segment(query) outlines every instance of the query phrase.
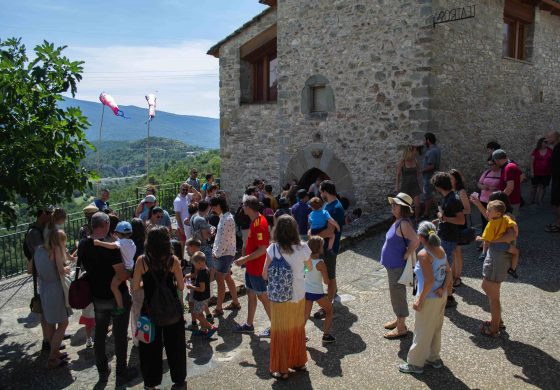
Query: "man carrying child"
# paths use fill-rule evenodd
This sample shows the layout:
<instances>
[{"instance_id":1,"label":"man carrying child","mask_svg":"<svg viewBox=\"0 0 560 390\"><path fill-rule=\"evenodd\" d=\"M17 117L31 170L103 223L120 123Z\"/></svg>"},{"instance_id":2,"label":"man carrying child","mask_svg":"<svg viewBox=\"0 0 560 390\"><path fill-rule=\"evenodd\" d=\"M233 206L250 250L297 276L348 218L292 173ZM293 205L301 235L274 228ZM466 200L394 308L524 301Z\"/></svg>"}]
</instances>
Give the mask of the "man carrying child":
<instances>
[{"instance_id":1,"label":"man carrying child","mask_svg":"<svg viewBox=\"0 0 560 390\"><path fill-rule=\"evenodd\" d=\"M109 216L102 212L97 212L92 217L91 221L92 233L90 237L80 241L78 248L78 264L82 264L88 275L92 292L96 323L94 341L95 361L99 375L100 382L107 382L111 370L107 358L105 346L110 321L113 325L113 338L115 346L116 368L116 386L122 386L137 376L138 372L135 368L127 367L128 340L127 336L131 304L131 298L126 283L129 276L123 264L120 251L116 249L109 249L94 245L94 240L104 240L108 233L110 225ZM120 279L119 289L123 302L124 313L120 314L115 313L116 306L115 297L111 289L111 284L114 277Z\"/></svg>"}]
</instances>

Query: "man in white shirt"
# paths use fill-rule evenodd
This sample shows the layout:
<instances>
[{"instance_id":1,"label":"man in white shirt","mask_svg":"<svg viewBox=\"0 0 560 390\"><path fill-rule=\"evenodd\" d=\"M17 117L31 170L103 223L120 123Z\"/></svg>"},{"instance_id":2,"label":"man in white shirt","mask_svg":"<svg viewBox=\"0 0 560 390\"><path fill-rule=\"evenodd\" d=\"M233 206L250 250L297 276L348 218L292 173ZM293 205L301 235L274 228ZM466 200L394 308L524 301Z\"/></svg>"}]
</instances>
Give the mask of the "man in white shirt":
<instances>
[{"instance_id":1,"label":"man in white shirt","mask_svg":"<svg viewBox=\"0 0 560 390\"><path fill-rule=\"evenodd\" d=\"M194 197L200 198L200 193L189 184L185 182L180 185L180 192L175 199L173 203L177 224L177 228L182 246L184 249L185 242L192 237L190 226L184 224L184 221L190 217L188 210L188 208Z\"/></svg>"}]
</instances>

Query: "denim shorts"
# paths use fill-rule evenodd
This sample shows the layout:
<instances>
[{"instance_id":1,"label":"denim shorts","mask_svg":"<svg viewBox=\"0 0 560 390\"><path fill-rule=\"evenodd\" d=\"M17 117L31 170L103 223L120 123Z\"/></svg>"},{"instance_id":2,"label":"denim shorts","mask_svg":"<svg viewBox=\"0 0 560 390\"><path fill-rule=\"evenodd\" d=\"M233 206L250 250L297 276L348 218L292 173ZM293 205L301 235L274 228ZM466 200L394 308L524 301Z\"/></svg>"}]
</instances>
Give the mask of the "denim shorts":
<instances>
[{"instance_id":1,"label":"denim shorts","mask_svg":"<svg viewBox=\"0 0 560 390\"><path fill-rule=\"evenodd\" d=\"M230 270L232 264L236 257L232 256L222 256L217 259L218 260L214 259L214 263L216 271L219 273L227 274Z\"/></svg>"},{"instance_id":2,"label":"denim shorts","mask_svg":"<svg viewBox=\"0 0 560 390\"><path fill-rule=\"evenodd\" d=\"M251 290L257 294L258 295L262 294L267 292L267 282L260 276L249 275L246 271L245 276L245 283L246 289Z\"/></svg>"},{"instance_id":3,"label":"denim shorts","mask_svg":"<svg viewBox=\"0 0 560 390\"><path fill-rule=\"evenodd\" d=\"M432 175L423 175L423 196L424 200L428 200L433 198L433 186L431 182Z\"/></svg>"},{"instance_id":4,"label":"denim shorts","mask_svg":"<svg viewBox=\"0 0 560 390\"><path fill-rule=\"evenodd\" d=\"M457 242L455 241L451 241L441 240L441 246L444 250L446 254L449 265L452 266L454 258L453 257L453 252L457 246Z\"/></svg>"},{"instance_id":5,"label":"denim shorts","mask_svg":"<svg viewBox=\"0 0 560 390\"><path fill-rule=\"evenodd\" d=\"M325 297L325 294L323 292L322 294L310 293L306 292L305 295L305 299L308 301L313 301L311 302L317 301Z\"/></svg>"}]
</instances>

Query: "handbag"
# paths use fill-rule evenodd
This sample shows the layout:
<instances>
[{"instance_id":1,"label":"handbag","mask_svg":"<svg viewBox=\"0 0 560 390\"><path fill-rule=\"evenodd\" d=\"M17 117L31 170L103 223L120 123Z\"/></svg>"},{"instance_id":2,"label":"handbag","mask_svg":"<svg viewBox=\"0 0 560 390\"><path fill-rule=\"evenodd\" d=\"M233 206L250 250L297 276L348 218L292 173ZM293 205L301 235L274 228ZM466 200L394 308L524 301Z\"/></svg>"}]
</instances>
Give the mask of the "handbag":
<instances>
[{"instance_id":1,"label":"handbag","mask_svg":"<svg viewBox=\"0 0 560 390\"><path fill-rule=\"evenodd\" d=\"M457 244L460 245L466 245L470 244L475 241L476 237L476 231L474 227L472 225L472 217L469 215L470 226L468 226L464 228L459 230L458 233Z\"/></svg>"},{"instance_id":2,"label":"handbag","mask_svg":"<svg viewBox=\"0 0 560 390\"><path fill-rule=\"evenodd\" d=\"M41 301L40 296L37 289L37 273L36 268L34 262L34 256L29 263L32 265L30 267L32 272L33 278L33 285L34 295L31 299L30 304L30 310L32 313L41 314L43 313Z\"/></svg>"},{"instance_id":3,"label":"handbag","mask_svg":"<svg viewBox=\"0 0 560 390\"><path fill-rule=\"evenodd\" d=\"M415 275L413 271L416 264L417 260L416 252L412 252L408 257L403 271L397 283L410 287L415 287ZM402 229L401 224L399 224L399 228L406 248L408 244L404 236Z\"/></svg>"},{"instance_id":4,"label":"handbag","mask_svg":"<svg viewBox=\"0 0 560 390\"><path fill-rule=\"evenodd\" d=\"M147 316L143 315L138 318L136 330L134 337L139 341L148 344L153 342L155 338L155 326Z\"/></svg>"},{"instance_id":5,"label":"handbag","mask_svg":"<svg viewBox=\"0 0 560 390\"><path fill-rule=\"evenodd\" d=\"M414 287L414 274L413 270L417 260L415 251L407 258L406 264L400 278L399 277L398 283L410 287Z\"/></svg>"},{"instance_id":6,"label":"handbag","mask_svg":"<svg viewBox=\"0 0 560 390\"><path fill-rule=\"evenodd\" d=\"M69 303L71 308L76 309L84 309L93 302L90 282L88 277L87 272L83 272L80 278L80 273L82 266L82 258L85 254L85 248L82 248L83 250L80 257L80 252L78 255L78 260L74 279L71 283L69 288L68 297Z\"/></svg>"}]
</instances>

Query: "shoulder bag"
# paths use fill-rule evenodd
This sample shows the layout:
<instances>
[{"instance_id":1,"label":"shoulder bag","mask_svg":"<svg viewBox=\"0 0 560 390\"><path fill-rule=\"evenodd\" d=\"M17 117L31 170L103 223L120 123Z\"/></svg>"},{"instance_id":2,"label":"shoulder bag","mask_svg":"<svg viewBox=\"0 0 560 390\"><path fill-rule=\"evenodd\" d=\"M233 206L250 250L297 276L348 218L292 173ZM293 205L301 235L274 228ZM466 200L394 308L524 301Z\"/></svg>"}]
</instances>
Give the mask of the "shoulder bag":
<instances>
[{"instance_id":1,"label":"shoulder bag","mask_svg":"<svg viewBox=\"0 0 560 390\"><path fill-rule=\"evenodd\" d=\"M415 252L408 256L403 272L397 283L410 287L414 287L414 274L413 269L417 261ZM404 242L405 242L405 248L409 247L408 246L407 242L404 236L402 229L401 224L399 224L399 228Z\"/></svg>"},{"instance_id":2,"label":"shoulder bag","mask_svg":"<svg viewBox=\"0 0 560 390\"><path fill-rule=\"evenodd\" d=\"M80 277L80 272L83 267L82 258L86 253L86 248L83 248L81 256L79 252L74 281L70 284L68 296L70 307L74 309L84 309L93 301L91 287L87 272L82 272ZM82 245L87 245L87 240L86 243L82 243Z\"/></svg>"}]
</instances>

